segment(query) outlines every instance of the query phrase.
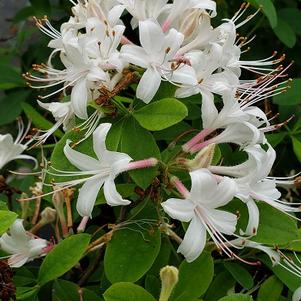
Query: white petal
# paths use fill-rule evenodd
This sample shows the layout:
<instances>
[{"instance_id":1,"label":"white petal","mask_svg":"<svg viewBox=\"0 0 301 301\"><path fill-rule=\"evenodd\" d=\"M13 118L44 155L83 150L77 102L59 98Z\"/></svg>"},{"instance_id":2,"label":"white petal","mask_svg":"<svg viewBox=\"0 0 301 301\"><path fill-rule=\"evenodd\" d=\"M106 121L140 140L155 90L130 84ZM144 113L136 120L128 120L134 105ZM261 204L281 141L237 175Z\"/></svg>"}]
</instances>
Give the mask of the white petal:
<instances>
[{"instance_id":1,"label":"white petal","mask_svg":"<svg viewBox=\"0 0 301 301\"><path fill-rule=\"evenodd\" d=\"M212 196L211 201L209 204L210 207L213 208L221 207L229 203L233 198L237 191L237 186L234 180L227 177L224 177L223 179L218 185Z\"/></svg>"},{"instance_id":2,"label":"white petal","mask_svg":"<svg viewBox=\"0 0 301 301\"><path fill-rule=\"evenodd\" d=\"M229 235L233 235L236 229L237 220L237 216L235 214L221 210L213 209L208 209L210 210L205 210L207 215L210 217L211 222L219 232Z\"/></svg>"},{"instance_id":3,"label":"white petal","mask_svg":"<svg viewBox=\"0 0 301 301\"><path fill-rule=\"evenodd\" d=\"M122 197L117 190L113 178L108 178L110 179L106 179L104 186L104 192L105 198L108 204L112 206L127 205L129 205L131 202L128 200L123 199Z\"/></svg>"},{"instance_id":4,"label":"white petal","mask_svg":"<svg viewBox=\"0 0 301 301\"><path fill-rule=\"evenodd\" d=\"M140 42L142 46L148 54L154 54L158 53L162 50L164 39L164 35L160 25L151 20L147 20L143 21L139 21L139 32Z\"/></svg>"},{"instance_id":5,"label":"white petal","mask_svg":"<svg viewBox=\"0 0 301 301\"><path fill-rule=\"evenodd\" d=\"M79 152L71 148L69 144L72 141L68 140L64 148L64 153L67 158L70 162L72 164L79 169L83 171L96 170L98 169L100 165L98 160L95 159L85 154Z\"/></svg>"},{"instance_id":6,"label":"white petal","mask_svg":"<svg viewBox=\"0 0 301 301\"><path fill-rule=\"evenodd\" d=\"M171 198L166 201L162 203L161 204L164 210L168 215L174 219L176 219L185 222L189 222L194 216L194 208L195 206L191 201L182 199Z\"/></svg>"},{"instance_id":7,"label":"white petal","mask_svg":"<svg viewBox=\"0 0 301 301\"><path fill-rule=\"evenodd\" d=\"M24 254L13 254L8 260L8 264L13 268L18 268L22 266L27 262L29 258Z\"/></svg>"},{"instance_id":8,"label":"white petal","mask_svg":"<svg viewBox=\"0 0 301 301\"><path fill-rule=\"evenodd\" d=\"M169 58L173 58L176 53L181 46L184 40L184 35L173 28L169 31L169 32L165 37L163 46L163 50L170 48L169 49L168 56Z\"/></svg>"},{"instance_id":9,"label":"white petal","mask_svg":"<svg viewBox=\"0 0 301 301\"><path fill-rule=\"evenodd\" d=\"M144 73L141 79L137 88L137 97L142 100L146 103L148 103L152 100L159 88L161 83L161 77L159 73L154 69L152 68L148 68Z\"/></svg>"},{"instance_id":10,"label":"white petal","mask_svg":"<svg viewBox=\"0 0 301 301\"><path fill-rule=\"evenodd\" d=\"M259 223L259 211L257 206L254 200L250 198L249 199L246 203L248 210L249 219L248 220L248 224L246 228L245 233L247 235L256 235Z\"/></svg>"},{"instance_id":11,"label":"white petal","mask_svg":"<svg viewBox=\"0 0 301 301\"><path fill-rule=\"evenodd\" d=\"M187 262L191 262L198 258L198 257L202 252L205 246L206 242L206 230L204 226L200 220L196 217L194 218L193 218L187 230L183 240L178 249L177 252L182 253L185 257L187 261Z\"/></svg>"},{"instance_id":12,"label":"white petal","mask_svg":"<svg viewBox=\"0 0 301 301\"><path fill-rule=\"evenodd\" d=\"M191 66L186 65L182 65L176 70L172 72L172 75L170 80L174 82L186 85L190 85L193 86L197 85L197 78L196 74L194 70Z\"/></svg>"},{"instance_id":13,"label":"white petal","mask_svg":"<svg viewBox=\"0 0 301 301\"><path fill-rule=\"evenodd\" d=\"M208 204L208 199L210 200L212 195L215 191L217 188L217 183L215 179L211 173L208 170L204 169L200 169L190 172L190 173L192 185L191 183L191 199L196 203Z\"/></svg>"},{"instance_id":14,"label":"white petal","mask_svg":"<svg viewBox=\"0 0 301 301\"><path fill-rule=\"evenodd\" d=\"M107 150L105 140L106 142L106 137L112 125L113 124L107 123L103 123L98 126L93 133L93 148L95 153L99 159L101 159L103 155L103 153Z\"/></svg>"},{"instance_id":15,"label":"white petal","mask_svg":"<svg viewBox=\"0 0 301 301\"><path fill-rule=\"evenodd\" d=\"M208 91L203 91L203 89L201 93L202 95L202 108L201 106L202 114L203 128L206 129L206 128L210 129L210 128L214 127L214 124L218 116L218 111L214 103L214 97L212 93Z\"/></svg>"},{"instance_id":16,"label":"white petal","mask_svg":"<svg viewBox=\"0 0 301 301\"><path fill-rule=\"evenodd\" d=\"M78 200L77 201L76 208L78 212L82 217L86 216L90 217L92 214L93 208L99 191L104 182L104 178L99 178L97 179L87 180L84 184L79 190Z\"/></svg>"},{"instance_id":17,"label":"white petal","mask_svg":"<svg viewBox=\"0 0 301 301\"><path fill-rule=\"evenodd\" d=\"M71 100L73 109L76 116L82 119L86 119L88 118L87 109L88 93L87 88L86 79L82 79L76 83L72 89L71 96Z\"/></svg>"},{"instance_id":18,"label":"white petal","mask_svg":"<svg viewBox=\"0 0 301 301\"><path fill-rule=\"evenodd\" d=\"M124 45L121 49L121 58L132 64L139 66L143 68L148 68L149 64L149 58L144 49L141 47L134 45Z\"/></svg>"}]
</instances>

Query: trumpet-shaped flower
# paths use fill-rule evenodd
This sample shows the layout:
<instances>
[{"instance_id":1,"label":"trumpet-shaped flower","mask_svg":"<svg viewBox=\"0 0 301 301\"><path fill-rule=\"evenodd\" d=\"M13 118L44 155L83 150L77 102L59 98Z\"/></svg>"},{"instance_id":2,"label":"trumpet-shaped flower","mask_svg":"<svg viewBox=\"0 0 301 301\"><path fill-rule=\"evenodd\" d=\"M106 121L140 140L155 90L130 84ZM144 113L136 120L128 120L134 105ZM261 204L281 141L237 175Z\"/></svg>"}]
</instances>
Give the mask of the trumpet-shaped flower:
<instances>
[{"instance_id":1,"label":"trumpet-shaped flower","mask_svg":"<svg viewBox=\"0 0 301 301\"><path fill-rule=\"evenodd\" d=\"M45 254L51 250L51 245L46 240L38 238L31 234L26 232L23 226L23 219L17 219L11 226L9 230L9 234L5 233L0 238L0 249L11 255L8 260L8 264L12 267L20 267L26 263L35 259Z\"/></svg>"},{"instance_id":2,"label":"trumpet-shaped flower","mask_svg":"<svg viewBox=\"0 0 301 301\"><path fill-rule=\"evenodd\" d=\"M59 103L61 102L43 103L39 101L38 100L38 104L43 108L51 112L56 122L52 127L43 134L37 137L37 140L40 142L37 144L44 143L62 124L63 126L64 131L67 131L71 129L75 124L75 120L74 111L73 111L71 102Z\"/></svg>"},{"instance_id":3,"label":"trumpet-shaped flower","mask_svg":"<svg viewBox=\"0 0 301 301\"><path fill-rule=\"evenodd\" d=\"M68 87L72 87L71 96L71 101L73 110L76 116L82 119L87 119L87 104L100 87L102 83L109 83L111 78L112 71L121 72L126 64L119 56L118 46L122 37L125 27L122 25L117 25L110 29L107 24L95 18L89 18L85 24L86 34L81 35L74 31L68 31L65 38L58 42L58 47L63 47L60 54L61 60L65 67L65 70L58 70L53 68L50 64L46 65L34 65L34 69L44 75L43 77L38 77L29 73L25 74L25 78L31 82L46 83L45 85L32 86L35 88L46 88L61 85L63 86L46 96L39 96L43 99L54 95L65 90Z\"/></svg>"},{"instance_id":4,"label":"trumpet-shaped flower","mask_svg":"<svg viewBox=\"0 0 301 301\"><path fill-rule=\"evenodd\" d=\"M93 132L93 148L96 155L97 159L76 151L70 147L70 141L67 142L64 148L64 153L71 164L78 168L81 172L71 172L64 174L57 174L63 176L72 176L76 175L81 176L85 176L85 178L66 182L56 183L57 186L68 187L83 183L83 186L80 188L76 208L80 215L84 217L90 217L99 191L103 185L103 187L106 200L109 205L114 206L130 204L130 201L123 199L117 190L115 185L114 180L120 173L133 169L150 167L157 165L157 160L152 158L147 160L132 162L132 158L128 155L124 153L116 152L107 150L105 142L108 131L110 130L111 124L108 123L102 124Z\"/></svg>"},{"instance_id":5,"label":"trumpet-shaped flower","mask_svg":"<svg viewBox=\"0 0 301 301\"><path fill-rule=\"evenodd\" d=\"M140 21L144 21L148 19L150 19L157 20L160 15L164 10L168 1L169 0L151 0L153 1L145 0L118 0L126 9L133 17L133 18L131 23L133 28L137 28L139 20Z\"/></svg>"},{"instance_id":6,"label":"trumpet-shaped flower","mask_svg":"<svg viewBox=\"0 0 301 301\"><path fill-rule=\"evenodd\" d=\"M141 99L146 103L150 102L159 88L162 79L176 83L183 84L196 85L197 83L194 71L192 67L185 64L174 64L176 55L184 39L184 35L172 28L165 36L159 24L151 20L139 21L139 30L141 47L134 45L124 45L121 50L121 57L130 63L146 69L139 83L137 90L137 97Z\"/></svg>"},{"instance_id":7,"label":"trumpet-shaped flower","mask_svg":"<svg viewBox=\"0 0 301 301\"><path fill-rule=\"evenodd\" d=\"M162 203L163 208L168 215L175 219L185 222L190 222L183 241L179 247L178 252L182 253L188 262L195 260L200 255L204 248L206 243L206 231L216 244L220 250L223 250L227 255L231 256L231 251L227 248L225 243L226 239L223 234L229 235L233 235L236 228L237 216L231 213L216 208L218 208L227 204L231 201L236 192L236 186L234 181L229 178L225 177L218 184L213 174L205 169L200 169L190 173L192 183L190 192L185 192L185 199L180 199L172 198Z\"/></svg>"},{"instance_id":8,"label":"trumpet-shaped flower","mask_svg":"<svg viewBox=\"0 0 301 301\"><path fill-rule=\"evenodd\" d=\"M18 135L14 142L12 135L8 134L4 135L0 134L0 169L1 169L9 162L13 160L19 159L32 160L37 164L37 160L31 156L22 154L27 148L30 143L31 143L32 139L23 144L22 143L25 138L27 134L29 129L30 124L27 129L24 129L24 125L22 121L18 120Z\"/></svg>"}]
</instances>

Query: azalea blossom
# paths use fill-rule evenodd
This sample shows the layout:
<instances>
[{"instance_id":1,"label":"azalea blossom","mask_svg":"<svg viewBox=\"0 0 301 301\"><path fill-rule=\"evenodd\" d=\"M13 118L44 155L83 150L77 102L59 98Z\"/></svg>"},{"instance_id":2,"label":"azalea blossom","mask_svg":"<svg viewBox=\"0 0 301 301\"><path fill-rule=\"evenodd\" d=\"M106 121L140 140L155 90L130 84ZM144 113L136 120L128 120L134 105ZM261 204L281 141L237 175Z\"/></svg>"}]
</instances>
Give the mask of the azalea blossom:
<instances>
[{"instance_id":1,"label":"azalea blossom","mask_svg":"<svg viewBox=\"0 0 301 301\"><path fill-rule=\"evenodd\" d=\"M172 28L165 36L159 24L151 20L139 21L139 36L142 47L134 45L124 45L121 50L121 57L130 63L146 69L141 79L137 88L136 96L148 104L151 101L158 90L161 83L162 79L172 82L182 84L196 85L197 83L194 71L191 66L181 64L177 66L171 63L175 58L176 54L180 47L184 39L184 35Z\"/></svg>"},{"instance_id":2,"label":"azalea blossom","mask_svg":"<svg viewBox=\"0 0 301 301\"><path fill-rule=\"evenodd\" d=\"M218 184L212 173L205 169L199 169L190 173L192 183L190 192L186 191L182 188L184 199L171 198L161 204L167 214L173 218L185 222L190 222L183 241L178 248L178 252L182 253L188 262L195 260L200 255L204 248L206 243L206 233L207 231L219 249L224 251L229 257L233 253L227 248L225 243L228 239L222 234L233 235L236 228L237 216L233 214L216 208L221 207L229 203L236 193L236 186L234 181L229 178L225 177Z\"/></svg>"},{"instance_id":3,"label":"azalea blossom","mask_svg":"<svg viewBox=\"0 0 301 301\"><path fill-rule=\"evenodd\" d=\"M67 141L64 149L64 153L70 163L80 170L79 172L63 172L56 174L59 176L84 176L84 178L65 182L56 183L57 186L62 187L70 187L79 184L84 183L82 187L80 188L76 208L80 215L84 217L90 217L99 191L103 185L105 198L108 204L112 206L125 205L129 205L131 201L123 199L117 190L115 185L114 180L120 173L134 169L151 167L157 165L157 160L153 158L135 162L131 162L132 158L128 155L124 153L111 151L107 150L105 142L107 134L111 127L109 123L100 124L93 134L93 148L97 158L94 158L70 148L71 141Z\"/></svg>"},{"instance_id":4,"label":"azalea blossom","mask_svg":"<svg viewBox=\"0 0 301 301\"><path fill-rule=\"evenodd\" d=\"M34 157L27 155L22 154L28 147L28 145L33 141L30 138L27 142L23 143L24 140L28 133L30 127L30 123L27 128L28 129L24 129L24 125L22 121L18 119L18 134L15 140L13 140L13 138L11 134L3 134L5 135L0 134L0 169L1 169L9 162L13 160L19 159L32 160L37 166L37 161Z\"/></svg>"},{"instance_id":5,"label":"azalea blossom","mask_svg":"<svg viewBox=\"0 0 301 301\"><path fill-rule=\"evenodd\" d=\"M301 210L298 206L298 204L291 203L280 200L281 194L276 187L278 178L268 177L276 158L276 151L267 143L268 150L266 151L259 145L250 146L245 149L249 156L248 160L241 164L234 166L212 166L208 167L211 172L218 174L236 177L235 181L238 186L236 196L237 197L246 203L249 213L249 221L245 233L249 235L256 235L259 223L259 211L254 200L263 201L281 211L290 213L295 212L300 212Z\"/></svg>"},{"instance_id":6,"label":"azalea blossom","mask_svg":"<svg viewBox=\"0 0 301 301\"><path fill-rule=\"evenodd\" d=\"M9 234L5 233L0 238L0 249L11 255L8 260L8 264L12 267L19 268L27 262L29 262L39 257L44 255L50 251L52 247L46 240L39 238L30 233L26 232L23 226L23 219L17 219L11 226L9 230Z\"/></svg>"},{"instance_id":7,"label":"azalea blossom","mask_svg":"<svg viewBox=\"0 0 301 301\"><path fill-rule=\"evenodd\" d=\"M58 70L52 67L51 62L46 65L34 65L34 70L45 76L39 77L28 72L24 76L29 82L42 83L46 83L43 85L31 86L34 88L48 88L60 85L62 86L53 92L39 98L44 99L66 90L67 87L72 87L71 96L71 100L72 108L76 116L82 119L88 119L87 106L88 102L96 98L100 93L96 90L101 87L102 83L109 83L112 71L121 72L126 64L119 57L119 53L117 49L122 37L125 27L122 25L117 25L110 29L107 24L95 18L88 18L85 24L86 34L82 35L74 31L68 31L63 39L56 43L57 45L52 44L52 47L57 46L60 53L60 58L65 67L65 70Z\"/></svg>"},{"instance_id":8,"label":"azalea blossom","mask_svg":"<svg viewBox=\"0 0 301 301\"><path fill-rule=\"evenodd\" d=\"M132 21L131 22L133 28L137 28L139 21L144 21L148 19L150 19L157 20L160 15L164 10L168 1L169 0L151 0L153 1L145 0L118 0L126 9L133 17Z\"/></svg>"},{"instance_id":9,"label":"azalea blossom","mask_svg":"<svg viewBox=\"0 0 301 301\"><path fill-rule=\"evenodd\" d=\"M43 108L51 112L56 122L52 127L43 134L39 136L36 139L40 142L37 144L44 143L62 124L65 132L73 128L75 124L75 118L71 102L59 102L45 103L38 101L38 104Z\"/></svg>"}]
</instances>

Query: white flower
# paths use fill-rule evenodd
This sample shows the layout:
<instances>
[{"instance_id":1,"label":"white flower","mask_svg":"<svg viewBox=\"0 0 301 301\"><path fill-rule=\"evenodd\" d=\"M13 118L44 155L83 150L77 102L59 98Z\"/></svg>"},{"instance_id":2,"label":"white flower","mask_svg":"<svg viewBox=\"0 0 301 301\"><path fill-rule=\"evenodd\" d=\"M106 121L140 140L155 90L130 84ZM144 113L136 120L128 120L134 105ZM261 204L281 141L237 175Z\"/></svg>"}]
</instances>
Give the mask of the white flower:
<instances>
[{"instance_id":1,"label":"white flower","mask_svg":"<svg viewBox=\"0 0 301 301\"><path fill-rule=\"evenodd\" d=\"M226 177L218 184L213 175L207 169L200 169L190 173L192 183L190 192L186 195L184 200L182 199L171 198L162 204L165 212L173 218L185 222L190 222L183 241L179 247L178 252L182 253L188 262L195 260L204 249L206 242L206 233L207 231L218 247L231 257L231 252L225 245L226 239L223 234L230 235L234 234L237 220L237 216L233 214L216 208L226 205L231 201L236 191L236 186L234 181Z\"/></svg>"},{"instance_id":2,"label":"white flower","mask_svg":"<svg viewBox=\"0 0 301 301\"><path fill-rule=\"evenodd\" d=\"M23 219L17 219L11 226L9 230L10 234L4 233L0 238L0 248L7 253L13 255L8 258L8 264L12 267L20 267L26 263L35 259L45 254L50 250L48 242L46 240L38 238L29 233L26 232L23 226Z\"/></svg>"},{"instance_id":3,"label":"white flower","mask_svg":"<svg viewBox=\"0 0 301 301\"><path fill-rule=\"evenodd\" d=\"M133 17L133 18L131 22L133 28L137 28L139 20L140 21L144 21L148 19L150 19L157 20L160 15L166 6L168 0L151 0L153 1L145 0L118 0L126 9Z\"/></svg>"},{"instance_id":4,"label":"white flower","mask_svg":"<svg viewBox=\"0 0 301 301\"><path fill-rule=\"evenodd\" d=\"M134 45L124 45L121 50L122 57L130 63L146 69L139 83L137 90L137 97L141 99L146 103L150 102L159 88L161 81L161 77L165 80L177 83L193 85L197 84L194 71L190 66L182 65L172 68L172 62L174 59L178 50L183 42L184 36L173 28L165 35L161 29L160 25L151 20L139 21L139 31L141 47Z\"/></svg>"},{"instance_id":5,"label":"white flower","mask_svg":"<svg viewBox=\"0 0 301 301\"><path fill-rule=\"evenodd\" d=\"M157 160L155 159L144 160L130 163L132 159L130 156L124 153L116 152L107 150L105 142L107 134L111 127L110 123L103 123L93 132L93 149L97 157L97 159L76 151L70 147L70 141L67 142L64 148L64 153L70 163L79 169L79 172L68 172L65 174L57 174L60 176L85 176L85 178L66 182L56 183L57 186L70 187L81 183L85 184L80 188L76 208L80 215L84 217L90 217L99 191L103 185L105 198L108 204L112 206L125 205L130 204L130 201L123 199L117 190L115 185L114 180L120 173L133 169L153 166L157 164Z\"/></svg>"},{"instance_id":6,"label":"white flower","mask_svg":"<svg viewBox=\"0 0 301 301\"><path fill-rule=\"evenodd\" d=\"M4 135L0 134L0 169L1 169L10 161L18 159L33 160L37 166L37 160L34 158L28 155L21 154L25 151L32 140L28 140L26 143L22 144L22 143L26 136L28 132L30 125L29 125L27 129L24 129L24 125L22 121L18 120L18 135L14 142L12 135L8 134Z\"/></svg>"},{"instance_id":7,"label":"white flower","mask_svg":"<svg viewBox=\"0 0 301 301\"><path fill-rule=\"evenodd\" d=\"M58 70L53 68L50 62L46 65L34 65L34 69L44 75L43 77L38 77L28 73L25 76L30 82L45 83L45 85L33 86L33 88L45 88L61 85L63 86L46 96L39 96L43 99L54 95L65 90L68 87L72 87L71 98L72 108L76 116L82 119L88 119L87 108L88 101L93 100L95 96L99 94L97 90L101 87L104 82L106 86L110 81L112 72L122 72L126 62L122 61L119 56L118 46L122 37L125 27L122 25L117 25L111 28L106 23L101 21L94 17L86 20L85 27L86 34L81 34L74 30L66 31L61 40L57 40L54 46L60 47L56 50L60 51L60 58L65 67L65 70ZM56 51L50 56L50 60L52 56Z\"/></svg>"},{"instance_id":8,"label":"white flower","mask_svg":"<svg viewBox=\"0 0 301 301\"><path fill-rule=\"evenodd\" d=\"M300 209L296 207L294 203L290 203L280 200L281 194L276 187L277 179L272 177L268 177L276 158L276 153L269 143L265 145L269 148L265 151L260 145L248 146L245 150L249 156L248 160L241 164L229 167L225 166L210 166L209 169L213 173L236 177L235 181L237 184L237 190L236 197L245 202L248 208L249 216L249 221L245 233L249 235L256 235L259 223L259 211L254 200L263 201L281 211L290 213L291 212L300 212Z\"/></svg>"},{"instance_id":9,"label":"white flower","mask_svg":"<svg viewBox=\"0 0 301 301\"><path fill-rule=\"evenodd\" d=\"M185 55L185 57L190 61L192 66L196 73L196 79L198 84L194 86L188 87L179 88L176 92L176 97L182 98L191 96L199 93L204 94L201 92L210 92L222 95L227 92L229 93L235 91L239 84L238 77L233 74L234 73L228 71L216 72L220 66L219 61L220 58L219 47L215 47L211 46L209 53L205 52L192 52Z\"/></svg>"},{"instance_id":10,"label":"white flower","mask_svg":"<svg viewBox=\"0 0 301 301\"><path fill-rule=\"evenodd\" d=\"M203 11L203 12L207 11L211 12L211 17L215 17L216 15L216 5L215 1L209 0L189 0L185 1L181 0L174 0L172 4L169 7L169 13L167 18L162 27L164 31L168 31L167 30L177 18L180 18L185 11L194 9L198 9Z\"/></svg>"},{"instance_id":11,"label":"white flower","mask_svg":"<svg viewBox=\"0 0 301 301\"><path fill-rule=\"evenodd\" d=\"M39 101L38 100L38 104L43 108L51 112L56 122L49 130L45 131L45 133L35 138L39 141L38 144L44 143L62 124L63 126L64 131L68 131L74 127L75 123L75 118L71 102L61 102L43 103Z\"/></svg>"}]
</instances>

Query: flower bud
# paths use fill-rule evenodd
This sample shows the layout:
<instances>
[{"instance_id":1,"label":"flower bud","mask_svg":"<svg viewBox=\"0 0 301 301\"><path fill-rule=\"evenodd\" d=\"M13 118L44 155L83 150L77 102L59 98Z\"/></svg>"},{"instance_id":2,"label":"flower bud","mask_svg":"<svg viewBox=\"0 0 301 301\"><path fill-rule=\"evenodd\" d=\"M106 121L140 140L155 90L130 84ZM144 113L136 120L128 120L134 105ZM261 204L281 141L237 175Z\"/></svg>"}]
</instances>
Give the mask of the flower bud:
<instances>
[{"instance_id":1,"label":"flower bud","mask_svg":"<svg viewBox=\"0 0 301 301\"><path fill-rule=\"evenodd\" d=\"M159 301L168 301L174 288L178 281L178 276L179 272L177 268L172 266L166 266L162 268L160 272L160 276L162 284L160 296Z\"/></svg>"},{"instance_id":2,"label":"flower bud","mask_svg":"<svg viewBox=\"0 0 301 301\"><path fill-rule=\"evenodd\" d=\"M41 218L40 223L47 224L54 222L56 218L56 210L50 207L46 207L41 213Z\"/></svg>"},{"instance_id":3,"label":"flower bud","mask_svg":"<svg viewBox=\"0 0 301 301\"><path fill-rule=\"evenodd\" d=\"M214 156L215 150L215 144L211 144L206 147L200 150L193 160L188 160L186 161L186 165L189 169L190 170L196 170L202 168L206 168L211 165Z\"/></svg>"}]
</instances>

